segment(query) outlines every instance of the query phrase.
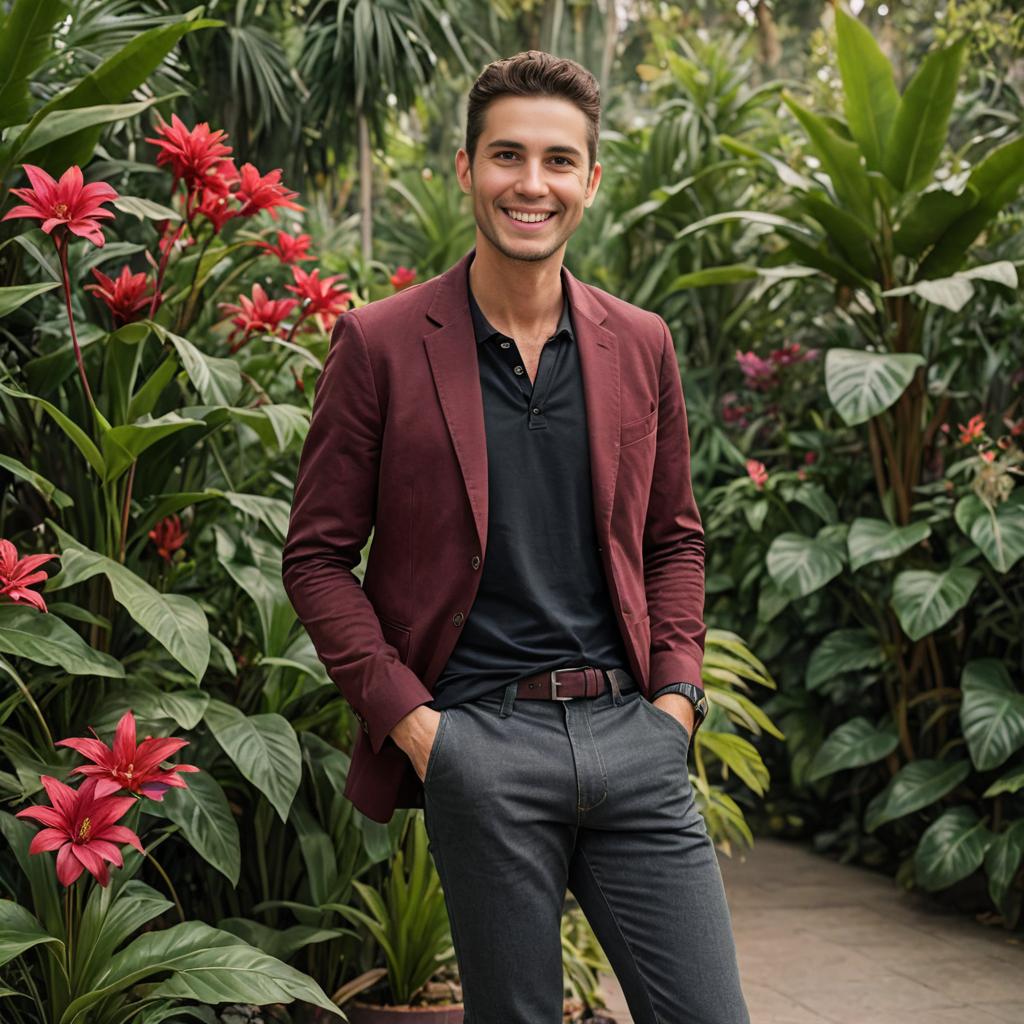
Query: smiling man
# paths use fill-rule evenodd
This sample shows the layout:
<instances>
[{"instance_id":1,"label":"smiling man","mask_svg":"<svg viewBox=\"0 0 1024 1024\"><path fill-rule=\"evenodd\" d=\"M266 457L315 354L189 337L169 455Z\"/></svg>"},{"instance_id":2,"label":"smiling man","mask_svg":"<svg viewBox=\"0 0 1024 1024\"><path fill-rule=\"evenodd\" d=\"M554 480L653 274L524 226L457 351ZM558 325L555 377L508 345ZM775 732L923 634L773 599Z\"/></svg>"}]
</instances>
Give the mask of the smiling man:
<instances>
[{"instance_id":1,"label":"smiling man","mask_svg":"<svg viewBox=\"0 0 1024 1024\"><path fill-rule=\"evenodd\" d=\"M702 689L704 538L691 483L686 413L676 353L664 319L580 281L563 264L566 246L598 192L600 97L594 77L576 62L529 50L485 67L469 95L466 140L454 158L460 186L472 198L477 244L450 269L433 279L339 317L316 397L283 558L285 586L326 668L361 722L344 791L361 811L382 823L399 807L422 807L447 903L469 1024L561 1024L563 991L560 924L566 891L574 893L612 964L636 1024L749 1024L719 865L689 781L686 755L708 707ZM362 588L353 573L372 527L374 535Z\"/></svg>"}]
</instances>

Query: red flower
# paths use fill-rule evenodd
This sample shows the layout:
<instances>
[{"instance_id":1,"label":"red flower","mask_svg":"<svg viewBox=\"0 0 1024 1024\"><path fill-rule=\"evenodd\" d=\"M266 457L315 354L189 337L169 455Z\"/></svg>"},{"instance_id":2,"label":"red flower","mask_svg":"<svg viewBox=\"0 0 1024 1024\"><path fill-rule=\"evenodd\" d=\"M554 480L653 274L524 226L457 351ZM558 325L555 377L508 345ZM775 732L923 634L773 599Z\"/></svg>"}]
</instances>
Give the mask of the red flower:
<instances>
[{"instance_id":1,"label":"red flower","mask_svg":"<svg viewBox=\"0 0 1024 1024\"><path fill-rule=\"evenodd\" d=\"M316 315L319 319L322 327L326 322L328 326L345 308L352 297L351 293L343 288L333 286L335 281L342 279L343 275L333 275L322 280L319 279L319 270L315 269L310 273L296 266L292 266L292 272L296 285L285 285L287 290L298 296L303 303L303 316Z\"/></svg>"},{"instance_id":2,"label":"red flower","mask_svg":"<svg viewBox=\"0 0 1024 1024\"><path fill-rule=\"evenodd\" d=\"M95 293L107 306L111 312L116 324L134 321L151 303L153 296L153 285L145 272L132 273L126 264L116 279L112 279L96 268L91 269L93 274L99 284L85 284L84 289Z\"/></svg>"},{"instance_id":3,"label":"red flower","mask_svg":"<svg viewBox=\"0 0 1024 1024\"><path fill-rule=\"evenodd\" d=\"M247 163L242 165L240 185L236 197L245 204L240 212L244 216L250 216L267 209L273 218L277 218L276 208L280 207L303 211L303 207L293 202L299 193L286 189L280 182L281 169L275 169L262 177L254 165Z\"/></svg>"},{"instance_id":4,"label":"red flower","mask_svg":"<svg viewBox=\"0 0 1024 1024\"><path fill-rule=\"evenodd\" d=\"M982 437L984 433L986 425L984 418L981 414L976 414L970 418L967 425L958 424L960 431L960 440L961 444L966 445Z\"/></svg>"},{"instance_id":5,"label":"red flower","mask_svg":"<svg viewBox=\"0 0 1024 1024\"><path fill-rule=\"evenodd\" d=\"M412 284L416 279L417 275L415 270L400 265L390 279L390 282L396 292Z\"/></svg>"},{"instance_id":6,"label":"red flower","mask_svg":"<svg viewBox=\"0 0 1024 1024\"><path fill-rule=\"evenodd\" d=\"M215 190L207 188L202 190L201 202L195 207L195 212L202 215L214 225L215 234L219 234L229 220L240 215L239 208L230 206L230 196L220 194Z\"/></svg>"},{"instance_id":7,"label":"red flower","mask_svg":"<svg viewBox=\"0 0 1024 1024\"><path fill-rule=\"evenodd\" d=\"M122 867L123 859L117 844L129 843L141 852L145 852L137 835L128 827L114 824L135 801L132 796L116 797L112 795L120 786L110 779L87 778L78 791L49 776L41 776L41 780L53 806L33 806L18 812L16 817L34 819L47 826L34 836L29 847L31 854L57 849L56 869L58 878L65 887L72 884L86 868L104 888L110 882L106 861Z\"/></svg>"},{"instance_id":8,"label":"red flower","mask_svg":"<svg viewBox=\"0 0 1024 1024\"><path fill-rule=\"evenodd\" d=\"M157 159L157 166L171 165L175 186L179 179L184 179L190 192L206 185L209 172L225 157L232 152L231 147L223 145L220 140L227 135L221 130L211 132L208 123L202 122L190 131L176 114L172 114L171 126L161 121L155 129L162 138L145 138L161 149Z\"/></svg>"},{"instance_id":9,"label":"red flower","mask_svg":"<svg viewBox=\"0 0 1024 1024\"><path fill-rule=\"evenodd\" d=\"M186 740L178 738L155 738L147 736L140 745L136 743L136 724L133 713L129 709L122 717L117 725L112 749L97 738L69 738L58 741L55 745L70 747L94 763L75 767L71 773L111 780L127 790L161 801L165 792L171 787L188 788L177 772L198 772L199 768L190 764L176 764L165 770L160 767L161 762L187 744Z\"/></svg>"},{"instance_id":10,"label":"red flower","mask_svg":"<svg viewBox=\"0 0 1024 1024\"><path fill-rule=\"evenodd\" d=\"M762 489L768 478L768 473L763 463L753 459L746 460L746 469L749 477L755 484L758 490Z\"/></svg>"},{"instance_id":11,"label":"red flower","mask_svg":"<svg viewBox=\"0 0 1024 1024\"><path fill-rule=\"evenodd\" d=\"M32 605L44 613L48 610L41 594L28 588L32 584L48 579L47 572L37 571L37 567L52 559L61 557L55 554L43 554L27 556L19 559L15 545L4 538L0 543L0 595L8 598L14 603L24 602Z\"/></svg>"},{"instance_id":12,"label":"red flower","mask_svg":"<svg viewBox=\"0 0 1024 1024\"><path fill-rule=\"evenodd\" d=\"M810 465L816 462L817 458L817 453L813 450L807 450L804 455L804 460L805 464Z\"/></svg>"},{"instance_id":13,"label":"red flower","mask_svg":"<svg viewBox=\"0 0 1024 1024\"><path fill-rule=\"evenodd\" d=\"M14 207L1 219L22 218L35 218L43 221L41 229L48 234L59 228L58 237L67 231L87 239L97 246L103 246L105 241L98 219L115 217L112 211L101 208L101 204L118 198L118 193L106 182L85 184L80 166L73 165L65 171L58 182L41 168L30 164L22 164L32 184L32 188L11 188L12 193L25 200L27 204Z\"/></svg>"},{"instance_id":14,"label":"red flower","mask_svg":"<svg viewBox=\"0 0 1024 1024\"><path fill-rule=\"evenodd\" d=\"M239 304L220 303L221 308L227 312L236 314L231 320L234 327L228 338L230 343L241 331L241 339L232 343L230 351L235 352L245 344L253 333L279 334L281 323L297 305L297 300L292 298L270 300L260 284L254 284L251 299L244 295L239 296Z\"/></svg>"},{"instance_id":15,"label":"red flower","mask_svg":"<svg viewBox=\"0 0 1024 1024\"><path fill-rule=\"evenodd\" d=\"M182 530L180 518L176 513L162 518L147 535L153 541L157 548L158 554L168 562L172 561L174 552L182 547L189 532Z\"/></svg>"},{"instance_id":16,"label":"red flower","mask_svg":"<svg viewBox=\"0 0 1024 1024\"><path fill-rule=\"evenodd\" d=\"M262 240L257 243L259 247L276 256L282 264L291 264L312 258L307 251L311 241L311 237L308 233L294 236L280 230L277 234L277 245Z\"/></svg>"},{"instance_id":17,"label":"red flower","mask_svg":"<svg viewBox=\"0 0 1024 1024\"><path fill-rule=\"evenodd\" d=\"M995 460L996 456L995 451L991 450L979 452L981 458L987 462L991 463Z\"/></svg>"},{"instance_id":18,"label":"red flower","mask_svg":"<svg viewBox=\"0 0 1024 1024\"><path fill-rule=\"evenodd\" d=\"M774 362L763 359L752 351L744 353L737 350L736 357L745 378L744 383L753 390L767 391L778 385L777 367Z\"/></svg>"}]
</instances>

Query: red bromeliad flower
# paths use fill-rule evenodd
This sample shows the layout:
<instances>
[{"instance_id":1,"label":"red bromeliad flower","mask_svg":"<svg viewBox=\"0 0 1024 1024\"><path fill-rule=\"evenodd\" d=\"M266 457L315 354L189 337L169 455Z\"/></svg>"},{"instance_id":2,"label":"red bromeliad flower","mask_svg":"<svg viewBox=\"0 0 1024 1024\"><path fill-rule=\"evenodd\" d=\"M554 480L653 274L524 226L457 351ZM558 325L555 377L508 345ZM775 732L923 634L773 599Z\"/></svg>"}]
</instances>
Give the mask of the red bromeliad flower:
<instances>
[{"instance_id":1,"label":"red bromeliad flower","mask_svg":"<svg viewBox=\"0 0 1024 1024\"><path fill-rule=\"evenodd\" d=\"M17 813L17 818L32 818L47 826L34 836L29 847L30 854L57 850L56 869L59 881L66 886L71 885L86 868L104 888L109 882L108 862L122 867L123 859L117 844L129 843L141 852L145 853L138 836L129 827L114 824L136 800L132 796L116 797L112 795L121 787L111 779L87 778L77 791L51 776L41 776L41 780L53 806L32 806Z\"/></svg>"},{"instance_id":2,"label":"red bromeliad flower","mask_svg":"<svg viewBox=\"0 0 1024 1024\"><path fill-rule=\"evenodd\" d=\"M52 559L61 557L56 554L42 554L26 556L19 559L15 545L4 538L0 542L0 595L8 598L13 603L29 603L44 613L48 611L42 594L28 588L32 584L40 582L48 578L48 573L38 570L39 566Z\"/></svg>"},{"instance_id":3,"label":"red bromeliad flower","mask_svg":"<svg viewBox=\"0 0 1024 1024\"><path fill-rule=\"evenodd\" d=\"M981 414L976 414L970 418L967 425L958 424L960 431L960 440L961 444L966 445L981 438L985 431L986 425L985 420Z\"/></svg>"},{"instance_id":4,"label":"red bromeliad flower","mask_svg":"<svg viewBox=\"0 0 1024 1024\"><path fill-rule=\"evenodd\" d=\"M181 548L188 535L187 531L182 530L180 518L176 513L162 518L147 535L153 541L157 548L158 554L169 563L173 560L174 552Z\"/></svg>"},{"instance_id":5,"label":"red bromeliad flower","mask_svg":"<svg viewBox=\"0 0 1024 1024\"><path fill-rule=\"evenodd\" d=\"M95 293L108 307L115 321L115 326L134 321L151 303L154 293L154 287L146 272L132 273L126 264L116 279L112 279L96 268L92 268L92 273L98 283L84 285L85 290Z\"/></svg>"},{"instance_id":6,"label":"red bromeliad flower","mask_svg":"<svg viewBox=\"0 0 1024 1024\"><path fill-rule=\"evenodd\" d=\"M157 166L171 165L175 186L179 180L184 180L190 193L207 184L209 173L233 150L220 141L227 136L223 130L211 131L207 122L200 123L190 131L176 114L172 114L171 125L161 121L155 129L161 138L147 138L145 140L161 148L157 158Z\"/></svg>"},{"instance_id":7,"label":"red bromeliad flower","mask_svg":"<svg viewBox=\"0 0 1024 1024\"><path fill-rule=\"evenodd\" d=\"M749 477L754 483L758 490L762 490L768 479L768 473L763 463L757 460L752 459L748 459L746 463L746 469Z\"/></svg>"},{"instance_id":8,"label":"red bromeliad flower","mask_svg":"<svg viewBox=\"0 0 1024 1024\"><path fill-rule=\"evenodd\" d=\"M292 264L313 258L307 252L312 238L309 234L301 234L295 237L281 230L277 234L277 245L272 244L264 240L257 241L257 246L276 256L282 264Z\"/></svg>"},{"instance_id":9,"label":"red bromeliad flower","mask_svg":"<svg viewBox=\"0 0 1024 1024\"><path fill-rule=\"evenodd\" d=\"M416 279L417 275L415 270L400 265L390 279L390 282L396 292L412 284Z\"/></svg>"},{"instance_id":10,"label":"red bromeliad flower","mask_svg":"<svg viewBox=\"0 0 1024 1024\"><path fill-rule=\"evenodd\" d=\"M227 312L236 314L231 320L234 327L228 339L231 344L230 351L235 352L245 344L253 333L279 334L283 320L290 314L297 304L297 300L292 298L270 300L261 285L257 283L253 286L251 298L240 294L238 304L220 303L221 308ZM236 341L232 341L240 332L242 337Z\"/></svg>"},{"instance_id":11,"label":"red bromeliad flower","mask_svg":"<svg viewBox=\"0 0 1024 1024\"><path fill-rule=\"evenodd\" d=\"M343 288L334 286L334 282L342 279L344 275L333 275L322 280L319 279L319 270L315 269L310 273L296 266L292 266L292 272L296 285L285 285L286 289L296 295L303 303L303 318L314 315L319 319L321 326L326 330L335 318L344 311L353 294Z\"/></svg>"},{"instance_id":12,"label":"red bromeliad flower","mask_svg":"<svg viewBox=\"0 0 1024 1024\"><path fill-rule=\"evenodd\" d=\"M262 177L254 165L248 163L241 165L240 182L236 197L244 203L241 213L245 216L250 216L267 209L273 218L277 218L276 208L287 208L302 211L304 207L292 201L298 196L297 192L289 190L280 184L281 169L275 169Z\"/></svg>"},{"instance_id":13,"label":"red bromeliad flower","mask_svg":"<svg viewBox=\"0 0 1024 1024\"><path fill-rule=\"evenodd\" d=\"M98 219L115 217L112 211L101 208L101 204L118 199L118 193L106 182L85 184L81 168L76 165L69 167L57 181L41 168L30 164L22 164L31 182L32 188L10 188L13 194L25 200L27 205L20 205L11 209L2 219L33 218L42 220L41 230L49 234L57 229L55 240L67 232L80 236L101 247L105 241Z\"/></svg>"},{"instance_id":14,"label":"red bromeliad flower","mask_svg":"<svg viewBox=\"0 0 1024 1024\"><path fill-rule=\"evenodd\" d=\"M199 771L199 767L189 764L175 764L166 769L159 767L169 756L188 744L187 740L172 737L158 738L148 736L140 743L136 744L136 722L130 709L121 718L116 728L113 747L109 747L94 734L95 738L69 738L58 741L55 745L70 747L94 763L76 767L71 772L99 779L111 780L131 792L140 794L161 802L164 794L170 787L187 788L186 783L177 773Z\"/></svg>"}]
</instances>

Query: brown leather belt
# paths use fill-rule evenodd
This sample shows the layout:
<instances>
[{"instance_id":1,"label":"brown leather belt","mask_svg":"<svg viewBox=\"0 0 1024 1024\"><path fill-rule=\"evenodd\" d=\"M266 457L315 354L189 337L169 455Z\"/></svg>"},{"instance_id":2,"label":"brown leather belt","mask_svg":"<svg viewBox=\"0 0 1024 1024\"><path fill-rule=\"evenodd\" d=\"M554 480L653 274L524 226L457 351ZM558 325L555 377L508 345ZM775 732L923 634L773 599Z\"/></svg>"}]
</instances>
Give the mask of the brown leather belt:
<instances>
[{"instance_id":1,"label":"brown leather belt","mask_svg":"<svg viewBox=\"0 0 1024 1024\"><path fill-rule=\"evenodd\" d=\"M614 676L620 691L628 691L635 688L632 677L622 669L605 670L592 666L575 666L537 673L519 681L516 694L517 699L535 699L564 700L580 697L596 697L614 688L610 677Z\"/></svg>"}]
</instances>

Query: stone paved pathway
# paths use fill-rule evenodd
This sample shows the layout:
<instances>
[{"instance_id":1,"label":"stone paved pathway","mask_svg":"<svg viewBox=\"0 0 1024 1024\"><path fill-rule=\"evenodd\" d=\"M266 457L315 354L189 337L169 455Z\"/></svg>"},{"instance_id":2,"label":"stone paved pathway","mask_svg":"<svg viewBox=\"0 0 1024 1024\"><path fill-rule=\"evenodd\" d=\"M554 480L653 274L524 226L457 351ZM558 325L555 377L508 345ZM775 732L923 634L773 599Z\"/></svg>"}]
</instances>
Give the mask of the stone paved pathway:
<instances>
[{"instance_id":1,"label":"stone paved pathway","mask_svg":"<svg viewBox=\"0 0 1024 1024\"><path fill-rule=\"evenodd\" d=\"M836 864L799 843L759 838L744 862L719 854L732 916L742 982L753 1024L1024 1024L1024 936L977 924L972 917L938 907L922 894L903 892L890 878L856 866ZM615 979L607 979L609 1007L621 1024L632 1024Z\"/></svg>"}]
</instances>

